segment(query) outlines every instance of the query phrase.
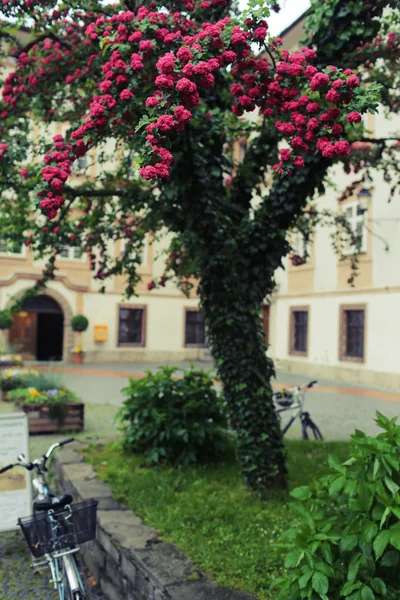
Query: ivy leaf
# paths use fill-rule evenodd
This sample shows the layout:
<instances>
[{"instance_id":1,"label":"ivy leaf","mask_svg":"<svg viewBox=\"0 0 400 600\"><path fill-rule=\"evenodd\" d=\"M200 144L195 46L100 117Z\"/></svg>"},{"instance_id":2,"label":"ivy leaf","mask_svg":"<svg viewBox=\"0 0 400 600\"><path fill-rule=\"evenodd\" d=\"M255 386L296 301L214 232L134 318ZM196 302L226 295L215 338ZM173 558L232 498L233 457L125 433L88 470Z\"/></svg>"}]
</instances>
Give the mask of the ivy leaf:
<instances>
[{"instance_id":1,"label":"ivy leaf","mask_svg":"<svg viewBox=\"0 0 400 600\"><path fill-rule=\"evenodd\" d=\"M352 592L361 588L363 584L359 581L353 583L353 582L348 581L343 587L340 593L341 595L346 596L350 595Z\"/></svg>"},{"instance_id":2,"label":"ivy leaf","mask_svg":"<svg viewBox=\"0 0 400 600\"><path fill-rule=\"evenodd\" d=\"M369 544L378 532L378 527L375 522L374 524L373 522L368 520L368 521L363 524L361 534L361 541L364 543Z\"/></svg>"},{"instance_id":3,"label":"ivy leaf","mask_svg":"<svg viewBox=\"0 0 400 600\"><path fill-rule=\"evenodd\" d=\"M395 550L400 550L400 530L392 530L390 534L390 543L397 549Z\"/></svg>"},{"instance_id":4,"label":"ivy leaf","mask_svg":"<svg viewBox=\"0 0 400 600\"><path fill-rule=\"evenodd\" d=\"M307 585L312 576L313 572L312 569L301 576L298 581L299 587L300 589L304 589Z\"/></svg>"},{"instance_id":5,"label":"ivy leaf","mask_svg":"<svg viewBox=\"0 0 400 600\"><path fill-rule=\"evenodd\" d=\"M358 540L358 536L354 534L351 535L347 536L346 536L341 540L340 544L340 548L342 552L346 552L351 551L354 549L357 544Z\"/></svg>"},{"instance_id":6,"label":"ivy leaf","mask_svg":"<svg viewBox=\"0 0 400 600\"><path fill-rule=\"evenodd\" d=\"M381 466L378 458L375 458L373 470L373 479L375 480L379 471L380 467Z\"/></svg>"},{"instance_id":7,"label":"ivy leaf","mask_svg":"<svg viewBox=\"0 0 400 600\"><path fill-rule=\"evenodd\" d=\"M376 559L380 558L385 550L388 543L389 543L391 532L387 530L384 530L379 533L375 539L373 544L373 548L375 555Z\"/></svg>"},{"instance_id":8,"label":"ivy leaf","mask_svg":"<svg viewBox=\"0 0 400 600\"><path fill-rule=\"evenodd\" d=\"M361 600L375 600L375 596L373 592L368 586L364 586L361 592L361 597L360 595Z\"/></svg>"},{"instance_id":9,"label":"ivy leaf","mask_svg":"<svg viewBox=\"0 0 400 600\"><path fill-rule=\"evenodd\" d=\"M293 497L300 500L306 500L310 498L311 496L311 491L309 486L300 486L291 491L290 494Z\"/></svg>"},{"instance_id":10,"label":"ivy leaf","mask_svg":"<svg viewBox=\"0 0 400 600\"><path fill-rule=\"evenodd\" d=\"M389 551L384 554L381 561L381 565L385 567L391 567L396 565L399 563L400 555L398 551L392 550L393 551Z\"/></svg>"},{"instance_id":11,"label":"ivy leaf","mask_svg":"<svg viewBox=\"0 0 400 600\"><path fill-rule=\"evenodd\" d=\"M315 591L321 595L325 595L327 592L329 588L329 582L327 576L322 573L318 571L315 571L312 577L312 586Z\"/></svg>"},{"instance_id":12,"label":"ivy leaf","mask_svg":"<svg viewBox=\"0 0 400 600\"><path fill-rule=\"evenodd\" d=\"M385 476L384 480L388 489L393 493L391 494L396 494L397 492L400 488L394 481L387 476Z\"/></svg>"},{"instance_id":13,"label":"ivy leaf","mask_svg":"<svg viewBox=\"0 0 400 600\"><path fill-rule=\"evenodd\" d=\"M295 550L293 551L288 553L286 557L285 562L284 564L285 568L297 567L301 561L304 556L304 552L303 552L299 550Z\"/></svg>"},{"instance_id":14,"label":"ivy leaf","mask_svg":"<svg viewBox=\"0 0 400 600\"><path fill-rule=\"evenodd\" d=\"M387 590L386 585L382 579L378 578L374 578L371 582L372 588L379 594L380 594L385 597L386 595Z\"/></svg>"},{"instance_id":15,"label":"ivy leaf","mask_svg":"<svg viewBox=\"0 0 400 600\"><path fill-rule=\"evenodd\" d=\"M346 479L344 476L340 476L333 481L329 488L329 495L331 496L339 492L343 487L346 481Z\"/></svg>"},{"instance_id":16,"label":"ivy leaf","mask_svg":"<svg viewBox=\"0 0 400 600\"><path fill-rule=\"evenodd\" d=\"M358 573L360 562L363 555L359 552L353 556L350 562L348 570L348 580L353 583Z\"/></svg>"},{"instance_id":17,"label":"ivy leaf","mask_svg":"<svg viewBox=\"0 0 400 600\"><path fill-rule=\"evenodd\" d=\"M329 454L328 459L328 463L331 468L343 474L345 474L346 471L342 464L335 456Z\"/></svg>"}]
</instances>

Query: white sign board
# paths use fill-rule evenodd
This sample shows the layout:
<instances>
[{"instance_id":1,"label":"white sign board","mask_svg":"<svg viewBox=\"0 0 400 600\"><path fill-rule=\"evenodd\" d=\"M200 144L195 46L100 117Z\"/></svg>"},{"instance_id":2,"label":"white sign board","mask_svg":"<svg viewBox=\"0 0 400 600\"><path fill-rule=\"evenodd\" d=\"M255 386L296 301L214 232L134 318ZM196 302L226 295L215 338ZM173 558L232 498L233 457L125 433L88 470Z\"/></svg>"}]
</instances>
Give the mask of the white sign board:
<instances>
[{"instance_id":1,"label":"white sign board","mask_svg":"<svg viewBox=\"0 0 400 600\"><path fill-rule=\"evenodd\" d=\"M0 474L0 532L18 529L17 521L19 517L29 516L32 512L32 494L30 474L25 468L16 467ZM23 453L29 461L29 436L27 415L23 413L13 413L11 414L0 415L0 468L12 463L16 463L18 455Z\"/></svg>"}]
</instances>

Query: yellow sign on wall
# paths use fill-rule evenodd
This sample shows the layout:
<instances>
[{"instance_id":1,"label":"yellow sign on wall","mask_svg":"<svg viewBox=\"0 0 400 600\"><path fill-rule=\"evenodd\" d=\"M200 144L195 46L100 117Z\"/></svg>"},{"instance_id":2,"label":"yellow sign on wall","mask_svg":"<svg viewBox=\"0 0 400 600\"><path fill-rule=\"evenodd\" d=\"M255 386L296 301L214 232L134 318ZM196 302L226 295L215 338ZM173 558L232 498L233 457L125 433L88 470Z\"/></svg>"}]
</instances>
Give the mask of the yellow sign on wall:
<instances>
[{"instance_id":1,"label":"yellow sign on wall","mask_svg":"<svg viewBox=\"0 0 400 600\"><path fill-rule=\"evenodd\" d=\"M99 342L104 342L108 340L108 326L106 325L95 325L94 328L94 341Z\"/></svg>"}]
</instances>

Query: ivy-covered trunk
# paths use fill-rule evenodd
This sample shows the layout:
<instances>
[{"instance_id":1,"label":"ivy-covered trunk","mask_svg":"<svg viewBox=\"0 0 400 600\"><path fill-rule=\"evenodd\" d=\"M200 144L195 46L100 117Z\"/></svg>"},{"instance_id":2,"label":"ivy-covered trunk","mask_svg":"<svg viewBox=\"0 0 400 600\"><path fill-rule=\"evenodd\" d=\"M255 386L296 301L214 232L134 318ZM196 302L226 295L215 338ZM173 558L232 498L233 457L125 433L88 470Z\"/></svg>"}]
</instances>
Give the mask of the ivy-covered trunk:
<instances>
[{"instance_id":1,"label":"ivy-covered trunk","mask_svg":"<svg viewBox=\"0 0 400 600\"><path fill-rule=\"evenodd\" d=\"M275 412L272 400L272 389L270 381L274 373L273 362L267 356L259 304L255 306L250 304L249 299L234 295L234 288L230 298L214 289L213 283L207 284L207 278L202 278L200 289L203 309L208 329L208 334L218 373L223 383L225 396L228 407L230 423L237 435L238 453L245 481L254 489L264 491L272 487L286 487L286 461L284 444L279 422Z\"/></svg>"}]
</instances>

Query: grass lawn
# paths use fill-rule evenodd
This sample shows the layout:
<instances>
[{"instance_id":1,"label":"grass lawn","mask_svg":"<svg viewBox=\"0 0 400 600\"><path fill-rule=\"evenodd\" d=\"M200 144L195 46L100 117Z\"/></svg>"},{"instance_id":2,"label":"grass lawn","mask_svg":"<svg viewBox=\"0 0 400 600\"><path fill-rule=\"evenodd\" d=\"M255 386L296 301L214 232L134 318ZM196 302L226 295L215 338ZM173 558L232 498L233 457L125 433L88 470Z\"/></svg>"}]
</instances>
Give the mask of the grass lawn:
<instances>
[{"instance_id":1,"label":"grass lawn","mask_svg":"<svg viewBox=\"0 0 400 600\"><path fill-rule=\"evenodd\" d=\"M111 483L116 497L129 506L148 524L156 528L165 541L174 541L192 560L197 567L222 586L237 588L255 594L259 599L272 600L269 590L270 584L279 574L283 561L275 542L288 525L291 519L287 506L288 495L282 492L271 493L267 499L262 500L243 484L237 464L231 459L212 466L180 469L165 467L149 468L141 466L143 457L123 454L117 442L104 447L91 446L86 457L95 467L100 478ZM328 454L333 453L344 460L348 457L349 446L347 442L320 442L288 441L289 475L290 488L307 484L326 467Z\"/></svg>"}]
</instances>

